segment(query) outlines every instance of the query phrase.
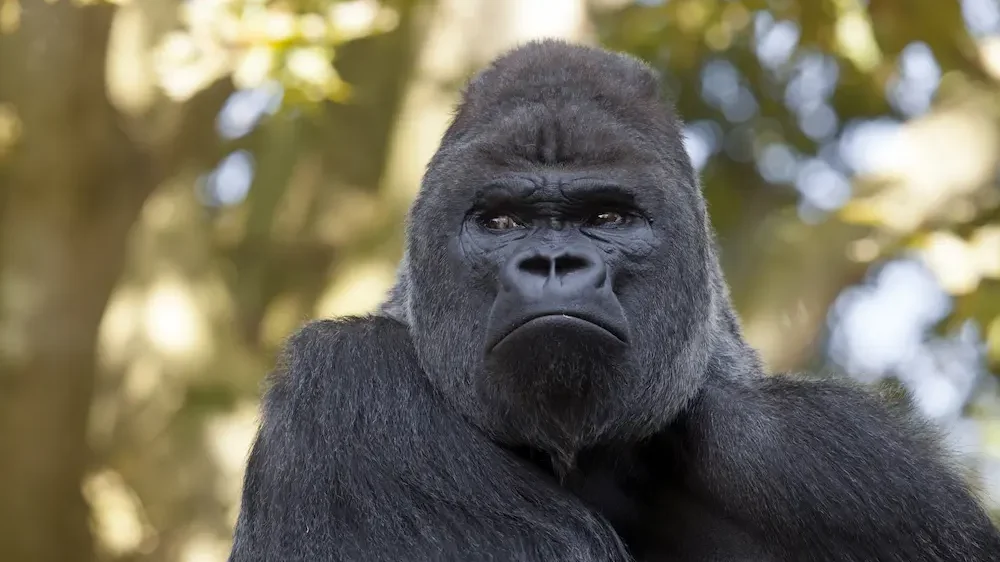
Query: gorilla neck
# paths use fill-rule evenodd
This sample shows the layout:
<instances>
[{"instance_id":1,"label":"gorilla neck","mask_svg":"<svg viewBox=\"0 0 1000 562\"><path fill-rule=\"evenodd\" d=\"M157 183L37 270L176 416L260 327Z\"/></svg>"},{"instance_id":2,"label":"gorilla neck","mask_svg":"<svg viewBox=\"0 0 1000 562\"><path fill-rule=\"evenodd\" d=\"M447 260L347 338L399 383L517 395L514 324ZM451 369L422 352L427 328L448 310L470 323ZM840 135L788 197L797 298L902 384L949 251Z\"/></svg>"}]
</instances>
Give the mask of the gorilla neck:
<instances>
[{"instance_id":1,"label":"gorilla neck","mask_svg":"<svg viewBox=\"0 0 1000 562\"><path fill-rule=\"evenodd\" d=\"M487 360L485 383L489 387L481 395L497 400L496 411L517 412L516 416L507 417L502 433L511 437L510 441L519 444L530 444L532 448L545 451L550 458L552 468L556 474L565 474L574 466L578 451L599 440L620 422L615 415L618 410L617 403L608 398L622 395L618 385L635 377L621 357L622 348L590 339L574 340L555 337L543 339L537 338L532 344L511 346L509 354L499 353Z\"/></svg>"},{"instance_id":2,"label":"gorilla neck","mask_svg":"<svg viewBox=\"0 0 1000 562\"><path fill-rule=\"evenodd\" d=\"M664 439L658 436L637 443L609 445L588 448L580 451L571 467L562 467L548 453L527 447L515 448L513 452L530 464L555 478L559 484L605 517L639 560L647 545L643 539L650 536L648 525L656 508L658 496L648 492L652 489L662 490L679 480L675 461L679 456L667 432L663 432Z\"/></svg>"}]
</instances>

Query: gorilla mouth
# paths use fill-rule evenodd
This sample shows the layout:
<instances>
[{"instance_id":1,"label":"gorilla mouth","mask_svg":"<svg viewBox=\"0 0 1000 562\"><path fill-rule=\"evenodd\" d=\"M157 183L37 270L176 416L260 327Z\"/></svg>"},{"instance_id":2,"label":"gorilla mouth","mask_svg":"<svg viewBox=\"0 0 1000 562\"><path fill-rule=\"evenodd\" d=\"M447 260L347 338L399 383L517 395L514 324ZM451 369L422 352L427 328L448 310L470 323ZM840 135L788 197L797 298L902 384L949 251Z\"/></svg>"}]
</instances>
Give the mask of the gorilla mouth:
<instances>
[{"instance_id":1,"label":"gorilla mouth","mask_svg":"<svg viewBox=\"0 0 1000 562\"><path fill-rule=\"evenodd\" d=\"M497 338L488 345L487 350L491 351L498 345L509 337L523 330L539 330L544 332L569 329L583 334L587 332L599 332L603 337L615 340L622 345L628 345L628 336L623 328L596 315L577 312L544 312L530 315L514 323Z\"/></svg>"}]
</instances>

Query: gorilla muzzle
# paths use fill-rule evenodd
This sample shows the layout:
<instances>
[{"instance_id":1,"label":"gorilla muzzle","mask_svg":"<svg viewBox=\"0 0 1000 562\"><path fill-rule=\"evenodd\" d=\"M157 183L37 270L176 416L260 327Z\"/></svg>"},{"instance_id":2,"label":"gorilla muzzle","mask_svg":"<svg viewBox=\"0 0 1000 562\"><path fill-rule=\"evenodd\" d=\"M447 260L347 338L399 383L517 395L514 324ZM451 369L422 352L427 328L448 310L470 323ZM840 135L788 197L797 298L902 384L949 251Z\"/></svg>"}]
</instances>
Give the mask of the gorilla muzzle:
<instances>
[{"instance_id":1,"label":"gorilla muzzle","mask_svg":"<svg viewBox=\"0 0 1000 562\"><path fill-rule=\"evenodd\" d=\"M597 250L583 245L551 248L532 247L516 253L502 265L499 277L499 289L489 317L485 350L488 355L510 345L516 350L518 341L556 336L561 340L568 339L589 345L596 344L622 348L628 344L628 325L621 306L613 290L608 266Z\"/></svg>"}]
</instances>

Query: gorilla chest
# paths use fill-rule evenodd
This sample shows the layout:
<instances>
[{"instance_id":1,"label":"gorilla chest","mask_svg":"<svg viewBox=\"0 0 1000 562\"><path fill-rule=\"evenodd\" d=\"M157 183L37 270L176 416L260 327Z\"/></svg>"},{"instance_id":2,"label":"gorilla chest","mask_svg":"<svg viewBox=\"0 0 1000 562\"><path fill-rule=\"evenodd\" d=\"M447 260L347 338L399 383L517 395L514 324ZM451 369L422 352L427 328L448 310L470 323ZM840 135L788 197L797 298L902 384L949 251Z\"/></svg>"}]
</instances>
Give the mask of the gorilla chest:
<instances>
[{"instance_id":1,"label":"gorilla chest","mask_svg":"<svg viewBox=\"0 0 1000 562\"><path fill-rule=\"evenodd\" d=\"M755 537L681 487L663 483L670 477L654 481L649 474L634 468L622 475L622 469L618 466L618 472L602 467L570 474L564 482L567 488L610 522L637 562L778 562L780 558L769 552L765 542Z\"/></svg>"}]
</instances>

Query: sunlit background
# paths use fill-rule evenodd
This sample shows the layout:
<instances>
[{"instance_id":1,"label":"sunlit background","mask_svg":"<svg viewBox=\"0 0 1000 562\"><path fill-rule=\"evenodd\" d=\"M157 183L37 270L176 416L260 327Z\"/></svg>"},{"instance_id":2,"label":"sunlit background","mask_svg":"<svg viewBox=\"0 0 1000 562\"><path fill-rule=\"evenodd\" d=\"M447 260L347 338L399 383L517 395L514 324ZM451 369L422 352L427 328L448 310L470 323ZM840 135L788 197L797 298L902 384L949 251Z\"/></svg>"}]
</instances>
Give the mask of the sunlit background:
<instances>
[{"instance_id":1,"label":"sunlit background","mask_svg":"<svg viewBox=\"0 0 1000 562\"><path fill-rule=\"evenodd\" d=\"M260 384L284 338L306 319L370 311L390 286L401 249L404 214L449 118L463 80L498 53L528 38L561 37L635 53L659 68L686 123L685 144L703 179L729 280L749 337L773 370L836 371L869 383L901 384L943 429L987 504L1000 515L1000 124L1000 3L996 0L285 0L0 0L0 560L15 562L123 561L222 562L228 553L246 454L255 430Z\"/></svg>"}]
</instances>

